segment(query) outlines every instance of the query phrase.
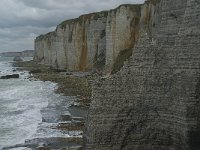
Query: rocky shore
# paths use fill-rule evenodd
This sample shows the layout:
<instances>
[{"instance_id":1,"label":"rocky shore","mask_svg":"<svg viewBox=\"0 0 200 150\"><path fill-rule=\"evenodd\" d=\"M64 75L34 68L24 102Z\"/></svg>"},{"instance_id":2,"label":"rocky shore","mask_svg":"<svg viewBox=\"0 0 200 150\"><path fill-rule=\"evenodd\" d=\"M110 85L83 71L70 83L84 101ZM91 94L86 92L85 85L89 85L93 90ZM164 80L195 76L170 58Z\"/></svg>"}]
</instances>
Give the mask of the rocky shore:
<instances>
[{"instance_id":1,"label":"rocky shore","mask_svg":"<svg viewBox=\"0 0 200 150\"><path fill-rule=\"evenodd\" d=\"M36 63L33 61L26 61L24 62L14 62L14 66L19 70L25 70L29 71L30 75L30 79L38 79L44 81L49 81L53 82L58 83L58 87L55 92L60 94L64 94L66 96L75 96L77 97L76 101L73 105L78 105L81 107L88 107L90 103L91 99L91 83L97 75L96 75L91 72L68 72L65 70L55 69L51 67L45 65L41 65Z\"/></svg>"},{"instance_id":2,"label":"rocky shore","mask_svg":"<svg viewBox=\"0 0 200 150\"><path fill-rule=\"evenodd\" d=\"M38 126L36 137L38 138L28 139L22 144L14 145L10 147L6 147L3 149L19 148L42 149L46 150L53 149L58 149L80 150L82 149L83 139L82 137L84 128L85 119L87 115L91 97L91 87L90 82L96 77L92 73L86 72L82 73L72 72L67 72L64 70L60 70L54 69L50 67L38 64L32 61L25 62L14 62L13 66L18 68L16 70L24 70L29 71L30 76L28 80L35 80L50 81L58 84L55 92L64 97L59 101L49 101L47 107L41 110L42 118L42 122ZM46 136L45 133L52 133L51 137Z\"/></svg>"}]
</instances>

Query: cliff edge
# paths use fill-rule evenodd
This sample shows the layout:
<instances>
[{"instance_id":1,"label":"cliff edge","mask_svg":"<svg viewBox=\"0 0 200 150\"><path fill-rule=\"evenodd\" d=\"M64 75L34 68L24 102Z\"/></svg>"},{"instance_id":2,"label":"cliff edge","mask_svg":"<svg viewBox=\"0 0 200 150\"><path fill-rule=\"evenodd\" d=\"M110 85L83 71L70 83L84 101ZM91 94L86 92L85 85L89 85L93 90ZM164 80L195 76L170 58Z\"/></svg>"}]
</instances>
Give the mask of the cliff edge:
<instances>
[{"instance_id":1,"label":"cliff edge","mask_svg":"<svg viewBox=\"0 0 200 150\"><path fill-rule=\"evenodd\" d=\"M90 150L184 150L200 150L200 55L200 2L197 0L148 0L141 8L139 22L138 41L133 50L132 56L126 62L122 69L112 76L100 78L93 86L92 101L87 122L85 136L85 149Z\"/></svg>"},{"instance_id":2,"label":"cliff edge","mask_svg":"<svg viewBox=\"0 0 200 150\"><path fill-rule=\"evenodd\" d=\"M49 33L45 35L38 36L35 40L35 54L34 61L44 64L52 66L59 69L65 69L69 71L96 71L100 72L111 73L113 69L117 71L123 64L122 61L120 65L115 65L115 69L114 69L114 65L121 52L125 53L125 59L131 56L132 52L132 49L137 41L138 37L138 23L140 16L141 5L130 5L127 4L119 6L118 8L109 11L105 11L83 15L78 18L65 21L58 25L55 31Z\"/></svg>"}]
</instances>

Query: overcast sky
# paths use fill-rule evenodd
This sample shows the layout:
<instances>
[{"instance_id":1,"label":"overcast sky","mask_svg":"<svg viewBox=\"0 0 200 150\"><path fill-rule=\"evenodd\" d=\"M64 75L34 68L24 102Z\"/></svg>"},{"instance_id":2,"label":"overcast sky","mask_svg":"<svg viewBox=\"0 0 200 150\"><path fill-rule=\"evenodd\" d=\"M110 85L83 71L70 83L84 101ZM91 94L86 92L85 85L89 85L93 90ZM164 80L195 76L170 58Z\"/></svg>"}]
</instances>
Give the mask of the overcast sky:
<instances>
[{"instance_id":1,"label":"overcast sky","mask_svg":"<svg viewBox=\"0 0 200 150\"><path fill-rule=\"evenodd\" d=\"M94 12L99 11L112 9L116 7L121 4L130 3L130 4L139 3L143 3L145 0L0 0L0 52L13 51L20 51L28 49L34 49L34 40L36 36L55 30L56 25L57 25L64 20L77 17L82 14Z\"/></svg>"}]
</instances>

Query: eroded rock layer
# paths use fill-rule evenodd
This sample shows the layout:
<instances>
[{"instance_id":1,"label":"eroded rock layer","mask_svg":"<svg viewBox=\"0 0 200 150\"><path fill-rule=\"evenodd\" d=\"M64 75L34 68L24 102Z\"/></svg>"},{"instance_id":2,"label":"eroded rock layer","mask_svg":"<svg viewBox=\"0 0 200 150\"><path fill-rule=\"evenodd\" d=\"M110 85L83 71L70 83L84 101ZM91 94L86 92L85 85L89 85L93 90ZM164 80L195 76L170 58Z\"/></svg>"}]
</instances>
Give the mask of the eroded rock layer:
<instances>
[{"instance_id":1,"label":"eroded rock layer","mask_svg":"<svg viewBox=\"0 0 200 150\"><path fill-rule=\"evenodd\" d=\"M37 37L35 41L35 47L36 53L34 59L35 61L55 67L61 69L67 69L70 71L80 71L95 70L107 72L111 72L116 59L121 51L133 48L138 38L138 29L141 5L123 5L113 10L83 15L78 18L70 20L65 21L59 25L57 27L56 31Z\"/></svg>"},{"instance_id":2,"label":"eroded rock layer","mask_svg":"<svg viewBox=\"0 0 200 150\"><path fill-rule=\"evenodd\" d=\"M132 56L126 62L122 69L111 77L102 78L93 85L93 97L88 118L88 122L86 127L85 142L85 149L90 150L120 150L124 149L129 150L200 150L200 57L200 4L199 0L149 0L142 6L141 15L139 22L140 26L138 33L139 37L138 44L134 47Z\"/></svg>"}]
</instances>

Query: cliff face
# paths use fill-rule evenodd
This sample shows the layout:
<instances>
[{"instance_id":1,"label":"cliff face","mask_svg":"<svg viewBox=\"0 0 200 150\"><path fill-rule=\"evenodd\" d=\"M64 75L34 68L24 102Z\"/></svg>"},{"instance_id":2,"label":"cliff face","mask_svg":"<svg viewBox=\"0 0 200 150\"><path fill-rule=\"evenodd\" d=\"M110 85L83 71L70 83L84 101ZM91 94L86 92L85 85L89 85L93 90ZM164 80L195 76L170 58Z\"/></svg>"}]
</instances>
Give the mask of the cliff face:
<instances>
[{"instance_id":1,"label":"cliff face","mask_svg":"<svg viewBox=\"0 0 200 150\"><path fill-rule=\"evenodd\" d=\"M200 149L200 64L200 4L198 0L148 0L142 7L139 20L138 42L133 49L133 53L130 59L128 59L122 69L117 73L112 76L106 78L102 78L93 85L93 97L86 127L85 140L85 149L90 150L117 150L121 149L142 150L196 150Z\"/></svg>"},{"instance_id":2,"label":"cliff face","mask_svg":"<svg viewBox=\"0 0 200 150\"><path fill-rule=\"evenodd\" d=\"M138 21L140 17L140 5L132 6L134 5L123 5L113 10L96 13L89 14L80 16L79 18L65 21L59 25L57 27L56 31L37 37L35 41L35 47L36 53L34 59L35 61L62 69L67 69L71 71L79 71L96 70L108 72L111 72L116 59L121 51L133 48L137 40L138 34Z\"/></svg>"}]
</instances>

